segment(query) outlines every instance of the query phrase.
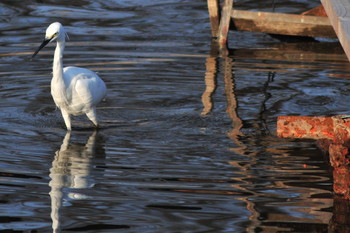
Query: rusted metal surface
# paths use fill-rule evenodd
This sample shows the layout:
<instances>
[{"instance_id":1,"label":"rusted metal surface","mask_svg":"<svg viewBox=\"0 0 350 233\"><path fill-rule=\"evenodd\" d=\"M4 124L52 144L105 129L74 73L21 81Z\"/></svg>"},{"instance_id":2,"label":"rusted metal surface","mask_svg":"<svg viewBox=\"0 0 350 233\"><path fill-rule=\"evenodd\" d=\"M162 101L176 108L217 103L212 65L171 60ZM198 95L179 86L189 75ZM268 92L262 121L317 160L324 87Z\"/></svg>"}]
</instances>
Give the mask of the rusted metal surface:
<instances>
[{"instance_id":1,"label":"rusted metal surface","mask_svg":"<svg viewBox=\"0 0 350 233\"><path fill-rule=\"evenodd\" d=\"M296 116L279 116L277 123L277 134L279 137L290 138L298 138L321 139L330 139L338 143L343 143L350 138L350 119L342 119L341 116L329 117L318 117Z\"/></svg>"},{"instance_id":2,"label":"rusted metal surface","mask_svg":"<svg viewBox=\"0 0 350 233\"><path fill-rule=\"evenodd\" d=\"M327 14L323 6L322 5L317 7L316 7L302 13L301 15L307 15L320 16L327 17Z\"/></svg>"},{"instance_id":3,"label":"rusted metal surface","mask_svg":"<svg viewBox=\"0 0 350 233\"><path fill-rule=\"evenodd\" d=\"M326 139L324 138L332 139L334 136L333 123L333 119L329 117L318 117L296 116L279 116L277 123L277 134L279 137L290 138L297 138Z\"/></svg>"},{"instance_id":4,"label":"rusted metal surface","mask_svg":"<svg viewBox=\"0 0 350 233\"><path fill-rule=\"evenodd\" d=\"M350 199L350 167L348 166L342 166L340 167L334 168L333 173L333 188L334 192L338 194L343 196L344 199Z\"/></svg>"},{"instance_id":5,"label":"rusted metal surface","mask_svg":"<svg viewBox=\"0 0 350 233\"><path fill-rule=\"evenodd\" d=\"M350 200L350 155L349 151L350 147L350 118L341 119L343 118L341 116L327 117L317 117L295 116L279 116L277 123L277 136L285 138L302 138L315 139L323 150L328 151L330 163L333 168L333 179L334 181L333 186L334 192L340 195L345 199Z\"/></svg>"}]
</instances>

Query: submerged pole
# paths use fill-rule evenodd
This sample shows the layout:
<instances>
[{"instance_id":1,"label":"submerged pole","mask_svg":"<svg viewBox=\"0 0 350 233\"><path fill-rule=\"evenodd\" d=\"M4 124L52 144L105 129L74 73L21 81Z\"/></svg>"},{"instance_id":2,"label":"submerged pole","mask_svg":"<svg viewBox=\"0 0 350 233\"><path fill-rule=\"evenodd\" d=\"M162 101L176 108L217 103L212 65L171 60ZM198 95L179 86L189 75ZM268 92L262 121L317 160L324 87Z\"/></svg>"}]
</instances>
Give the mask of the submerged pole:
<instances>
[{"instance_id":1,"label":"submerged pole","mask_svg":"<svg viewBox=\"0 0 350 233\"><path fill-rule=\"evenodd\" d=\"M231 15L233 4L233 0L224 0L224 1L222 9L220 9L219 4L219 0L207 0L208 9L210 21L212 38L216 39L219 46L220 50L225 50L227 47L227 39L230 26L231 19Z\"/></svg>"}]
</instances>

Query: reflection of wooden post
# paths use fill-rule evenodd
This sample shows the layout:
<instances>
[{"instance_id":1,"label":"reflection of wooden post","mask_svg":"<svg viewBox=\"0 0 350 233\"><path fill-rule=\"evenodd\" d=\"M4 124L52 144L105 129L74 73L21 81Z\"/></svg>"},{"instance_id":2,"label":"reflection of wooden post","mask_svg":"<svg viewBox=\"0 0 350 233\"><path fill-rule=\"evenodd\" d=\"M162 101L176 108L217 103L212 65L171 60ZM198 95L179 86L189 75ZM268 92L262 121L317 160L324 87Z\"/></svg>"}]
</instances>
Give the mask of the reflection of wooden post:
<instances>
[{"instance_id":1,"label":"reflection of wooden post","mask_svg":"<svg viewBox=\"0 0 350 233\"><path fill-rule=\"evenodd\" d=\"M243 125L242 120L238 117L237 110L237 100L234 91L234 83L232 67L233 67L233 59L229 57L224 55L228 54L228 50L226 48L218 49L217 43L213 42L211 47L210 56L206 60L206 69L205 80L206 88L202 95L202 102L204 107L201 115L207 115L212 110L213 106L213 102L211 97L216 88L216 80L218 69L218 55L224 56L219 60L223 61L223 68L225 87L225 93L227 100L227 112L229 117L232 121L233 128L228 134L229 137L235 141L237 145L240 145L240 141L236 139L238 135L242 135L240 131Z\"/></svg>"},{"instance_id":2,"label":"reflection of wooden post","mask_svg":"<svg viewBox=\"0 0 350 233\"><path fill-rule=\"evenodd\" d=\"M232 121L233 127L227 135L237 143L238 142L237 137L238 136L243 134L239 131L242 127L243 126L242 121L238 116L237 111L237 100L235 95L234 88L235 87L232 68L233 66L233 59L229 57L225 57L224 60L224 74L225 88L225 92L227 100L227 110L226 110L229 116Z\"/></svg>"},{"instance_id":3,"label":"reflection of wooden post","mask_svg":"<svg viewBox=\"0 0 350 233\"><path fill-rule=\"evenodd\" d=\"M206 59L206 65L205 82L206 88L202 95L202 102L204 107L202 112L201 115L206 115L211 111L213 107L213 103L211 97L216 88L217 67L217 57L213 57L211 56Z\"/></svg>"},{"instance_id":4,"label":"reflection of wooden post","mask_svg":"<svg viewBox=\"0 0 350 233\"><path fill-rule=\"evenodd\" d=\"M211 111L213 107L212 95L214 92L216 88L216 81L218 69L218 63L219 49L217 43L214 41L212 41L211 46L211 48L209 56L206 60L206 65L205 82L206 88L202 95L202 102L204 107L202 112L201 115L206 115L211 112Z\"/></svg>"}]
</instances>

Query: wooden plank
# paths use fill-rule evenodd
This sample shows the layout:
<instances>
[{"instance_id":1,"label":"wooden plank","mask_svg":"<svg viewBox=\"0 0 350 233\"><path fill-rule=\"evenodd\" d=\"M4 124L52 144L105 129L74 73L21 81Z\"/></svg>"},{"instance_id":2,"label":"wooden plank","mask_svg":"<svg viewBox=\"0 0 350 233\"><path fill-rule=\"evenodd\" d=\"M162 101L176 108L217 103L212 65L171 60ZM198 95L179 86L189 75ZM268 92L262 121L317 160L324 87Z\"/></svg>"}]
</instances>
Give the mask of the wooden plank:
<instances>
[{"instance_id":1,"label":"wooden plank","mask_svg":"<svg viewBox=\"0 0 350 233\"><path fill-rule=\"evenodd\" d=\"M221 48L226 47L227 39L228 34L230 25L231 17L231 13L233 5L233 0L225 0L223 10L222 8L222 13L219 28L219 44Z\"/></svg>"},{"instance_id":2,"label":"wooden plank","mask_svg":"<svg viewBox=\"0 0 350 233\"><path fill-rule=\"evenodd\" d=\"M288 35L301 36L316 37L335 38L337 37L329 20L327 17L318 16L314 16L291 14L260 12L247 11L237 10L231 10L231 17L233 18L234 24L237 30L245 31L260 32L274 34Z\"/></svg>"},{"instance_id":3,"label":"wooden plank","mask_svg":"<svg viewBox=\"0 0 350 233\"><path fill-rule=\"evenodd\" d=\"M344 50L350 62L350 0L321 0L322 3L333 27Z\"/></svg>"},{"instance_id":4,"label":"wooden plank","mask_svg":"<svg viewBox=\"0 0 350 233\"><path fill-rule=\"evenodd\" d=\"M218 38L219 24L219 0L207 0L207 4L209 13L211 29L212 37Z\"/></svg>"}]
</instances>

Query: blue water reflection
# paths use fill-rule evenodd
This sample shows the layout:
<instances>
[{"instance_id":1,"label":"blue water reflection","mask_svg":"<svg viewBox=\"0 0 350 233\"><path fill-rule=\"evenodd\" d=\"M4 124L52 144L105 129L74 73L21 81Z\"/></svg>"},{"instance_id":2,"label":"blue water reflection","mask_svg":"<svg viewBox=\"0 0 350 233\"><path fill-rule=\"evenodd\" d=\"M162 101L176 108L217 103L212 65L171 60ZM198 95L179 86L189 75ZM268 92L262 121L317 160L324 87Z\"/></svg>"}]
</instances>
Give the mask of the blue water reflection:
<instances>
[{"instance_id":1,"label":"blue water reflection","mask_svg":"<svg viewBox=\"0 0 350 233\"><path fill-rule=\"evenodd\" d=\"M342 208L346 203L332 195L332 180L327 159L312 141L294 141L275 137L277 115L332 115L349 113L347 104L350 100L348 89L348 62L339 44L333 41L321 42L282 42L265 34L241 32L235 32L230 36L228 57L220 57L211 46L209 22L205 1L85 1L5 1L1 2L0 67L0 232L192 232L323 232L346 224L338 221L348 213ZM49 47L32 62L27 60L41 41L44 30L53 20L62 22L70 35L64 59L65 65L81 66L96 71L105 81L109 89L107 100L100 105L101 129L96 133L84 117L75 118L73 133L67 134L60 114L55 107L49 92L53 47ZM320 1L297 1L281 2L275 9L284 12L295 12L316 6ZM271 5L260 1L242 1L236 6L243 9L266 10Z\"/></svg>"}]
</instances>

